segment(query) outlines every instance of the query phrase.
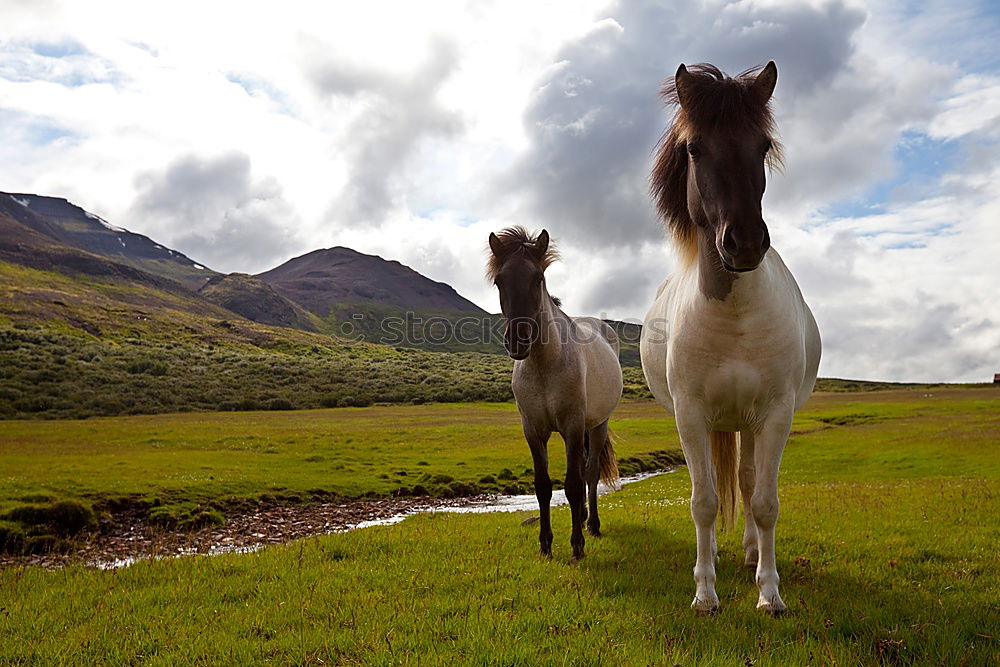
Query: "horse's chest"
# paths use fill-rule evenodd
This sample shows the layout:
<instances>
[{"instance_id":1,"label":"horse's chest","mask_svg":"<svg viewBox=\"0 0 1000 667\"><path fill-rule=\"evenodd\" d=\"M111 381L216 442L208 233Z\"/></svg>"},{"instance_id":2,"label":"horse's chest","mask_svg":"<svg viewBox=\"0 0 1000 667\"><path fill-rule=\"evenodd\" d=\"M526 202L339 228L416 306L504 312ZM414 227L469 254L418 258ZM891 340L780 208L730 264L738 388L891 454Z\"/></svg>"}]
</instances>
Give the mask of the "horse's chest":
<instances>
[{"instance_id":1,"label":"horse's chest","mask_svg":"<svg viewBox=\"0 0 1000 667\"><path fill-rule=\"evenodd\" d=\"M667 369L670 386L696 396L711 413L718 415L720 423L740 425L744 416L755 412L757 406L785 392L799 362L801 344L797 346L794 329L779 312L765 310L736 318L721 308L706 308L700 311L695 310L676 322L671 338Z\"/></svg>"},{"instance_id":2,"label":"horse's chest","mask_svg":"<svg viewBox=\"0 0 1000 667\"><path fill-rule=\"evenodd\" d=\"M537 426L553 430L557 430L570 414L582 408L585 403L582 374L575 368L565 368L559 373L542 374L527 364L515 364L512 387L519 410Z\"/></svg>"}]
</instances>

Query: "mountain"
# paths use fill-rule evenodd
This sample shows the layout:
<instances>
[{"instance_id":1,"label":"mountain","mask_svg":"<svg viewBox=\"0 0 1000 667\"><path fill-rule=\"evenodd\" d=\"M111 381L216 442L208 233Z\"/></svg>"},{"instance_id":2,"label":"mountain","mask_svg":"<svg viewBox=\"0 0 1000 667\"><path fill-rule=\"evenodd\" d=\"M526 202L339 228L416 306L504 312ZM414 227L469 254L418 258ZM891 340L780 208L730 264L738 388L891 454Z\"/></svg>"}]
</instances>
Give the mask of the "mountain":
<instances>
[{"instance_id":1,"label":"mountain","mask_svg":"<svg viewBox=\"0 0 1000 667\"><path fill-rule=\"evenodd\" d=\"M279 294L300 305L321 319L322 329L353 340L438 351L502 353L502 323L460 295L449 285L431 280L403 264L341 247L315 250L256 276L271 285Z\"/></svg>"},{"instance_id":2,"label":"mountain","mask_svg":"<svg viewBox=\"0 0 1000 667\"><path fill-rule=\"evenodd\" d=\"M209 301L255 322L275 326L314 331L318 329L316 317L299 306L278 294L272 286L257 277L241 273L234 273L226 275L215 275L203 286L198 290L198 294Z\"/></svg>"},{"instance_id":3,"label":"mountain","mask_svg":"<svg viewBox=\"0 0 1000 667\"><path fill-rule=\"evenodd\" d=\"M460 295L449 285L431 280L397 261L389 261L377 256L364 254L343 246L314 251L292 259L277 267L256 276L275 287L279 293L321 317L349 313L352 305L374 305L419 312L458 313L476 316L486 315L485 311Z\"/></svg>"},{"instance_id":4,"label":"mountain","mask_svg":"<svg viewBox=\"0 0 1000 667\"><path fill-rule=\"evenodd\" d=\"M126 281L174 293L189 293L188 289L177 281L147 272L73 246L58 239L60 228L47 219L36 214L9 196L0 193L0 261L40 270L74 275L81 274L107 280Z\"/></svg>"},{"instance_id":5,"label":"mountain","mask_svg":"<svg viewBox=\"0 0 1000 667\"><path fill-rule=\"evenodd\" d=\"M20 193L0 193L0 213L4 213L42 236L67 246L109 259L116 263L128 266L175 281L195 291L217 273L195 262L180 252L165 247L145 236L117 227L62 198Z\"/></svg>"}]
</instances>

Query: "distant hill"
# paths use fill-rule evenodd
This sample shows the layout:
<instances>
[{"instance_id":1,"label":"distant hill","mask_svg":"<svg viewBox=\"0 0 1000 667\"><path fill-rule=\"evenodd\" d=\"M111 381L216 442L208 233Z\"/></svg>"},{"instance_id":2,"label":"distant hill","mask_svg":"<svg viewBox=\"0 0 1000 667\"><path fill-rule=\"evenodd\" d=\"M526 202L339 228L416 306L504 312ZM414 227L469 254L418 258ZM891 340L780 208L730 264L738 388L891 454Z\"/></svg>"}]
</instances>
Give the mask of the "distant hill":
<instances>
[{"instance_id":1,"label":"distant hill","mask_svg":"<svg viewBox=\"0 0 1000 667\"><path fill-rule=\"evenodd\" d=\"M233 273L226 275L215 275L198 291L199 295L211 302L223 307L252 321L268 325L314 331L318 329L316 317L282 296L270 285L257 277L241 273Z\"/></svg>"},{"instance_id":2,"label":"distant hill","mask_svg":"<svg viewBox=\"0 0 1000 667\"><path fill-rule=\"evenodd\" d=\"M438 351L503 353L497 327L498 320L456 292L450 285L432 280L399 262L341 247L315 250L256 276L271 285L280 294L321 318L327 331L355 340Z\"/></svg>"},{"instance_id":3,"label":"distant hill","mask_svg":"<svg viewBox=\"0 0 1000 667\"><path fill-rule=\"evenodd\" d=\"M346 305L369 304L422 311L462 313L481 316L487 314L472 302L459 295L450 285L432 280L396 261L361 253L342 246L314 251L292 259L277 267L257 276L270 284L281 294L321 317L350 309Z\"/></svg>"},{"instance_id":4,"label":"distant hill","mask_svg":"<svg viewBox=\"0 0 1000 667\"><path fill-rule=\"evenodd\" d=\"M62 198L20 193L0 193L0 211L45 237L67 246L109 259L115 262L181 283L189 289L196 290L216 273L175 250L162 246L146 236L117 227Z\"/></svg>"}]
</instances>

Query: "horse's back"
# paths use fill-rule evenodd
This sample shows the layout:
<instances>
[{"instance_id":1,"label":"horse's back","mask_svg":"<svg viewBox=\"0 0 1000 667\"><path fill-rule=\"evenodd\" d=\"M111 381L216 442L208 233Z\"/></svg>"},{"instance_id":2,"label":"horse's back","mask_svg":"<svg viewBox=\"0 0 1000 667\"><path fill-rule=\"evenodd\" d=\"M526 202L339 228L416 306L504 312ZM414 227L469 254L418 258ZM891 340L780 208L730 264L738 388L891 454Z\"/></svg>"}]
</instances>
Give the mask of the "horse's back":
<instances>
[{"instance_id":1,"label":"horse's back","mask_svg":"<svg viewBox=\"0 0 1000 667\"><path fill-rule=\"evenodd\" d=\"M598 318L588 317L572 318L577 330L575 343L580 351L584 369L587 427L591 428L607 420L620 401L623 389L623 379L619 356L620 341L613 328Z\"/></svg>"},{"instance_id":2,"label":"horse's back","mask_svg":"<svg viewBox=\"0 0 1000 667\"><path fill-rule=\"evenodd\" d=\"M620 343L618 335L612 327L602 320L594 317L574 317L573 320L579 327L583 327L588 333L592 333L601 338L610 346L616 357L620 352Z\"/></svg>"}]
</instances>

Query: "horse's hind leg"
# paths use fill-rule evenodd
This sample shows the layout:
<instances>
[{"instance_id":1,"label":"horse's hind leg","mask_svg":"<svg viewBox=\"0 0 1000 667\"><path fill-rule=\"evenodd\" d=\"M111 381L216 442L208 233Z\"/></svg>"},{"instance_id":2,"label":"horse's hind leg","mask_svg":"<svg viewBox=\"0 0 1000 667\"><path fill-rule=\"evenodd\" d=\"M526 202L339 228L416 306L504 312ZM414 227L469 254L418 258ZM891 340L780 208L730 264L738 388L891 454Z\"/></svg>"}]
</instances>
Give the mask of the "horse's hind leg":
<instances>
[{"instance_id":1,"label":"horse's hind leg","mask_svg":"<svg viewBox=\"0 0 1000 667\"><path fill-rule=\"evenodd\" d=\"M600 458L608 436L608 422L606 421L588 432L589 445L587 456L585 479L586 477L589 511L589 515L587 519L587 528L590 535L597 537L601 536L601 525L598 513L597 499L598 499L597 489L600 476Z\"/></svg>"},{"instance_id":2,"label":"horse's hind leg","mask_svg":"<svg viewBox=\"0 0 1000 667\"><path fill-rule=\"evenodd\" d=\"M747 430L740 433L739 484L743 503L745 527L742 540L745 557L744 566L750 568L756 568L759 554L757 526L753 516L751 506L755 485L754 449L755 449L754 435L752 431Z\"/></svg>"},{"instance_id":3,"label":"horse's hind leg","mask_svg":"<svg viewBox=\"0 0 1000 667\"><path fill-rule=\"evenodd\" d=\"M583 533L583 526L586 509L586 497L584 481L584 474L585 462L584 458L585 438L586 431L581 417L577 423L567 426L565 431L561 432L565 441L567 466L565 482L565 493L571 509L573 526L571 536L571 542L574 561L583 559L585 540Z\"/></svg>"},{"instance_id":4,"label":"horse's hind leg","mask_svg":"<svg viewBox=\"0 0 1000 667\"><path fill-rule=\"evenodd\" d=\"M548 469L547 442L552 432L540 433L528 423L522 419L524 433L533 457L534 483L536 498L539 506L540 520L539 536L540 552L543 556L551 557L553 536L550 520L550 505L552 493L552 484Z\"/></svg>"}]
</instances>

